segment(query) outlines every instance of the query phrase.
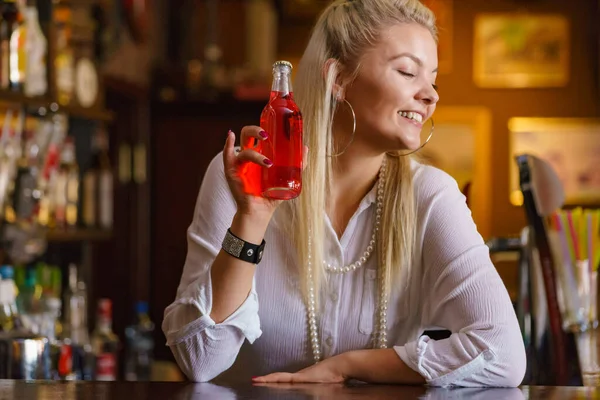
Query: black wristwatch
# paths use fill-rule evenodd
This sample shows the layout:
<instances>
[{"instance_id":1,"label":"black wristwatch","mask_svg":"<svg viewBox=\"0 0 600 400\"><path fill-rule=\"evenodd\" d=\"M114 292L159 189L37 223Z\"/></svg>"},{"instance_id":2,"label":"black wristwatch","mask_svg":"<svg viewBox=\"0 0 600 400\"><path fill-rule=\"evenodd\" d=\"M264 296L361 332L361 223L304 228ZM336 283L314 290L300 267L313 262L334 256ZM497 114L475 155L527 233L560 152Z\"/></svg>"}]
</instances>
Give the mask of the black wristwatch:
<instances>
[{"instance_id":1,"label":"black wristwatch","mask_svg":"<svg viewBox=\"0 0 600 400\"><path fill-rule=\"evenodd\" d=\"M256 245L245 241L236 236L228 229L222 244L223 250L234 257L250 263L257 264L261 261L265 245L264 239L260 245Z\"/></svg>"}]
</instances>

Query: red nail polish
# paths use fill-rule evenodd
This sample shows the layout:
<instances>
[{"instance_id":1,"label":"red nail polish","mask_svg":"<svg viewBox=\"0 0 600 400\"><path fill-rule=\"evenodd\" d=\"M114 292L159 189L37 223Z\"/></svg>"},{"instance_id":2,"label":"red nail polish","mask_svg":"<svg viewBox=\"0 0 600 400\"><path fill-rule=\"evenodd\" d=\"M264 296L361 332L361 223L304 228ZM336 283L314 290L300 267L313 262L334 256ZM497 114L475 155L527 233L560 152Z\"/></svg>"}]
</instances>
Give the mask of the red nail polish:
<instances>
[{"instance_id":1,"label":"red nail polish","mask_svg":"<svg viewBox=\"0 0 600 400\"><path fill-rule=\"evenodd\" d=\"M263 162L265 165L269 166L273 165L273 162L272 161L268 159L264 159Z\"/></svg>"},{"instance_id":2,"label":"red nail polish","mask_svg":"<svg viewBox=\"0 0 600 400\"><path fill-rule=\"evenodd\" d=\"M263 130L259 132L259 134L262 138L266 139L268 138L268 134Z\"/></svg>"}]
</instances>

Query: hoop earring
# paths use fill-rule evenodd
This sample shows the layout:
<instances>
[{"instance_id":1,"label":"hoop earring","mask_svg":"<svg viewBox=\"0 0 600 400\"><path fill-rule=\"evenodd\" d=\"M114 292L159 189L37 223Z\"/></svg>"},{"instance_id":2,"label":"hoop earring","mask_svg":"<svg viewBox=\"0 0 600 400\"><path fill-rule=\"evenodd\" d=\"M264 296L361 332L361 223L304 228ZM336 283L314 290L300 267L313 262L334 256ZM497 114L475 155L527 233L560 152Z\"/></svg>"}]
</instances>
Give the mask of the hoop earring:
<instances>
[{"instance_id":1,"label":"hoop earring","mask_svg":"<svg viewBox=\"0 0 600 400\"><path fill-rule=\"evenodd\" d=\"M336 154L330 155L327 156L330 157L336 157L342 155L348 148L353 141L355 136L356 126L356 118L355 113L351 104L344 97L343 101L348 105L352 114L353 122L353 127L351 137L349 141L346 145L343 150Z\"/></svg>"},{"instance_id":2,"label":"hoop earring","mask_svg":"<svg viewBox=\"0 0 600 400\"><path fill-rule=\"evenodd\" d=\"M402 154L397 154L402 157L410 155L420 150L424 147L425 147L432 137L433 136L434 128L435 127L433 118L430 118L431 122L431 129L429 135L424 143L416 149L410 152Z\"/></svg>"}]
</instances>

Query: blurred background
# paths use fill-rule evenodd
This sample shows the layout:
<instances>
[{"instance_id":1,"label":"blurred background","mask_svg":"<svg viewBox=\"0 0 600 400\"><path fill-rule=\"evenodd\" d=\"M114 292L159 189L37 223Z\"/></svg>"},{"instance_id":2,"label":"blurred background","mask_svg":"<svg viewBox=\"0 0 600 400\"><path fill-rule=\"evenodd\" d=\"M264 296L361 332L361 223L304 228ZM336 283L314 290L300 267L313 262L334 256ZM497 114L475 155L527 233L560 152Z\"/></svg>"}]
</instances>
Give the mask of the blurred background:
<instances>
[{"instance_id":1,"label":"blurred background","mask_svg":"<svg viewBox=\"0 0 600 400\"><path fill-rule=\"evenodd\" d=\"M328 1L316 0L2 0L0 4L0 208L2 227L0 262L5 296L0 295L5 332L22 323L53 342L53 379L181 380L160 328L164 308L173 301L186 255L186 230L191 221L196 198L207 164L222 149L228 129L239 131L245 124L257 124L270 90L272 62L282 59L298 64L315 20ZM438 86L441 99L435 116L436 134L422 152L423 158L453 175L464 192L483 239L518 236L527 224L514 156L526 152L546 160L557 172L566 194L566 209L597 209L600 204L600 0L423 0L437 15L440 29ZM519 278L516 257L507 256L495 263L513 299L517 303Z\"/></svg>"}]
</instances>

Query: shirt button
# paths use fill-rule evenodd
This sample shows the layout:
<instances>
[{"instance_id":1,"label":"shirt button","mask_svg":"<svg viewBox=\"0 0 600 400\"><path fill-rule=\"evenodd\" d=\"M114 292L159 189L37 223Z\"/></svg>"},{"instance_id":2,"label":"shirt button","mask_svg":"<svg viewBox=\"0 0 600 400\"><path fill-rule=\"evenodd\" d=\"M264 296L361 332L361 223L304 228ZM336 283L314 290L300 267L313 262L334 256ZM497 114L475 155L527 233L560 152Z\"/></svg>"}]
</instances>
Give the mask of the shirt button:
<instances>
[{"instance_id":1,"label":"shirt button","mask_svg":"<svg viewBox=\"0 0 600 400\"><path fill-rule=\"evenodd\" d=\"M484 360L487 361L492 361L494 358L493 354L489 351L485 351L484 354Z\"/></svg>"},{"instance_id":2,"label":"shirt button","mask_svg":"<svg viewBox=\"0 0 600 400\"><path fill-rule=\"evenodd\" d=\"M332 302L336 303L338 301L338 297L337 293L333 293L332 292L331 297Z\"/></svg>"},{"instance_id":3,"label":"shirt button","mask_svg":"<svg viewBox=\"0 0 600 400\"><path fill-rule=\"evenodd\" d=\"M330 335L326 340L326 345L330 347L331 347L333 343L333 339Z\"/></svg>"}]
</instances>

